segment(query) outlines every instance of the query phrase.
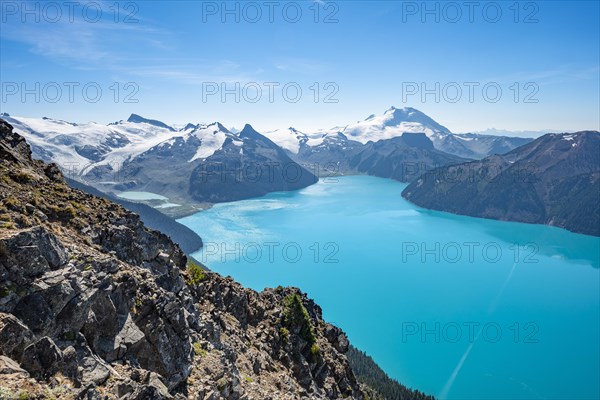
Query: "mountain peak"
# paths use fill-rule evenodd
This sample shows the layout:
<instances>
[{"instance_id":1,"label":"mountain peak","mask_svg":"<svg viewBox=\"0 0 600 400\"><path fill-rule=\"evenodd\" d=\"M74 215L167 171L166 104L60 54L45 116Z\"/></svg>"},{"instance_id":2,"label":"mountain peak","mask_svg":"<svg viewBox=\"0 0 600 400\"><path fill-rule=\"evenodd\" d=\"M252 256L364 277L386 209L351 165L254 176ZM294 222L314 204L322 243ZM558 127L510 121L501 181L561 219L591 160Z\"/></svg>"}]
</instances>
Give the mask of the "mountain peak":
<instances>
[{"instance_id":1,"label":"mountain peak","mask_svg":"<svg viewBox=\"0 0 600 400\"><path fill-rule=\"evenodd\" d=\"M226 127L219 122L217 122L215 123L218 129L222 131L227 133L231 133Z\"/></svg>"},{"instance_id":2,"label":"mountain peak","mask_svg":"<svg viewBox=\"0 0 600 400\"><path fill-rule=\"evenodd\" d=\"M410 107L397 108L393 106L392 106L383 113L385 114L391 113L394 114L398 113L402 114L411 115L416 113L417 114L425 115L424 113L414 108Z\"/></svg>"},{"instance_id":3,"label":"mountain peak","mask_svg":"<svg viewBox=\"0 0 600 400\"><path fill-rule=\"evenodd\" d=\"M197 129L199 125L197 124L188 123L180 130L183 131Z\"/></svg>"},{"instance_id":4,"label":"mountain peak","mask_svg":"<svg viewBox=\"0 0 600 400\"><path fill-rule=\"evenodd\" d=\"M167 129L174 132L176 130L175 129L168 125L160 121L145 118L137 114L133 113L132 113L128 119L127 122L134 123L145 123L158 127Z\"/></svg>"},{"instance_id":5,"label":"mountain peak","mask_svg":"<svg viewBox=\"0 0 600 400\"><path fill-rule=\"evenodd\" d=\"M244 133L249 133L256 132L253 127L249 124L245 124L243 129L241 130L240 135Z\"/></svg>"},{"instance_id":6,"label":"mountain peak","mask_svg":"<svg viewBox=\"0 0 600 400\"><path fill-rule=\"evenodd\" d=\"M258 136L262 136L249 124L245 124L243 129L239 132L238 136L241 138L254 138Z\"/></svg>"},{"instance_id":7,"label":"mountain peak","mask_svg":"<svg viewBox=\"0 0 600 400\"><path fill-rule=\"evenodd\" d=\"M383 139L388 139L401 136L403 132L424 133L429 137L438 136L446 136L451 134L450 130L438 123L422 112L410 107L405 107L400 109L392 106L382 114L369 116L368 118L355 124L349 125L343 131L346 136L364 144L370 141L376 142Z\"/></svg>"}]
</instances>

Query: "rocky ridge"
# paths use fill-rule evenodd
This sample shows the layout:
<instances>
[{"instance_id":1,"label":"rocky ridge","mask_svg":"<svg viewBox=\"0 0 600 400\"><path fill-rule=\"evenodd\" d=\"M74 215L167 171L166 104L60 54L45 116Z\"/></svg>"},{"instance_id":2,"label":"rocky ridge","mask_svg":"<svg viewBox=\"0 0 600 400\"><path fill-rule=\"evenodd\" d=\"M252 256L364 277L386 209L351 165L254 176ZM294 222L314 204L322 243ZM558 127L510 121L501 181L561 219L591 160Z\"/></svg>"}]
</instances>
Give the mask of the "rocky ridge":
<instances>
[{"instance_id":1,"label":"rocky ridge","mask_svg":"<svg viewBox=\"0 0 600 400\"><path fill-rule=\"evenodd\" d=\"M163 234L147 229L136 215L109 201L83 193L68 186L56 165L32 160L30 147L4 120L0 121L0 398L171 399L313 399L364 398L345 356L349 343L342 330L323 321L320 307L295 288L268 289L260 293L244 288L232 280L200 269L197 265L188 262L184 253Z\"/></svg>"}]
</instances>

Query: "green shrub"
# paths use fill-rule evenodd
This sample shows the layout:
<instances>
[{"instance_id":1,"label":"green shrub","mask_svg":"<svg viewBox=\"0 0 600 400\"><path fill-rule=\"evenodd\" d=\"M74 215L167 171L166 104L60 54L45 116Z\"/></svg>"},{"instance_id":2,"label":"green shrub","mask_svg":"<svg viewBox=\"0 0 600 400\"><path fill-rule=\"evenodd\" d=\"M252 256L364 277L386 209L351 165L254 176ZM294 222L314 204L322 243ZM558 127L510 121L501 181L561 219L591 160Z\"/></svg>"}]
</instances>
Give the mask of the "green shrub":
<instances>
[{"instance_id":1,"label":"green shrub","mask_svg":"<svg viewBox=\"0 0 600 400\"><path fill-rule=\"evenodd\" d=\"M280 335L284 343L287 343L289 340L289 336L290 334L288 329L284 327L281 327L280 330Z\"/></svg>"},{"instance_id":2,"label":"green shrub","mask_svg":"<svg viewBox=\"0 0 600 400\"><path fill-rule=\"evenodd\" d=\"M193 343L194 354L197 356L203 357L207 354L206 350L202 349L201 344L198 342L194 342L196 343Z\"/></svg>"},{"instance_id":3,"label":"green shrub","mask_svg":"<svg viewBox=\"0 0 600 400\"><path fill-rule=\"evenodd\" d=\"M311 346L316 343L316 335L309 315L299 295L296 293L285 297L284 302L283 321L283 325L292 329L296 327L300 327L300 336Z\"/></svg>"},{"instance_id":4,"label":"green shrub","mask_svg":"<svg viewBox=\"0 0 600 400\"><path fill-rule=\"evenodd\" d=\"M67 222L73 219L78 215L74 207L70 204L64 207L53 205L48 205L49 214L60 221Z\"/></svg>"},{"instance_id":5,"label":"green shrub","mask_svg":"<svg viewBox=\"0 0 600 400\"><path fill-rule=\"evenodd\" d=\"M31 397L29 393L25 391L19 391L16 397L17 400L29 400Z\"/></svg>"},{"instance_id":6,"label":"green shrub","mask_svg":"<svg viewBox=\"0 0 600 400\"><path fill-rule=\"evenodd\" d=\"M70 220L76 217L77 215L77 213L75 209L72 205L67 205L69 206L65 207L64 211L62 214L66 219Z\"/></svg>"},{"instance_id":7,"label":"green shrub","mask_svg":"<svg viewBox=\"0 0 600 400\"><path fill-rule=\"evenodd\" d=\"M189 260L186 269L188 277L187 281L188 285L195 285L199 283L204 280L206 276L203 269L199 265L193 261Z\"/></svg>"},{"instance_id":8,"label":"green shrub","mask_svg":"<svg viewBox=\"0 0 600 400\"><path fill-rule=\"evenodd\" d=\"M310 359L311 361L316 362L319 360L320 356L320 348L316 343L311 346L309 351Z\"/></svg>"}]
</instances>

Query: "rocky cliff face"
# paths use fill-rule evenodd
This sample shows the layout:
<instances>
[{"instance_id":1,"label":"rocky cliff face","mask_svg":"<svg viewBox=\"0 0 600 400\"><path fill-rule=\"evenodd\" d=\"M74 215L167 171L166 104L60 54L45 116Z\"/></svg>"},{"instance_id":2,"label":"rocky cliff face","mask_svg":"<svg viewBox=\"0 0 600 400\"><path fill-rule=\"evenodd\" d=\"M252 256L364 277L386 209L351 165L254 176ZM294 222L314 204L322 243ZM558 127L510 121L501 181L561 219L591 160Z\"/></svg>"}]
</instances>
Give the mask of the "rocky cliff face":
<instances>
[{"instance_id":1,"label":"rocky cliff face","mask_svg":"<svg viewBox=\"0 0 600 400\"><path fill-rule=\"evenodd\" d=\"M322 321L320 308L295 289L277 288L258 293L244 288L230 279L204 271L187 261L183 252L164 235L146 228L136 215L107 200L88 195L67 186L57 167L32 160L29 145L5 122L0 119L0 398L176 399L313 399L364 398L345 356L349 344L343 331Z\"/></svg>"},{"instance_id":2,"label":"rocky cliff face","mask_svg":"<svg viewBox=\"0 0 600 400\"><path fill-rule=\"evenodd\" d=\"M481 160L438 168L422 176L407 186L401 195L420 206L465 215L495 219L557 226L579 233L600 236L600 207L598 200L600 189L600 131L585 131L568 134L547 134L506 154L492 156Z\"/></svg>"}]
</instances>

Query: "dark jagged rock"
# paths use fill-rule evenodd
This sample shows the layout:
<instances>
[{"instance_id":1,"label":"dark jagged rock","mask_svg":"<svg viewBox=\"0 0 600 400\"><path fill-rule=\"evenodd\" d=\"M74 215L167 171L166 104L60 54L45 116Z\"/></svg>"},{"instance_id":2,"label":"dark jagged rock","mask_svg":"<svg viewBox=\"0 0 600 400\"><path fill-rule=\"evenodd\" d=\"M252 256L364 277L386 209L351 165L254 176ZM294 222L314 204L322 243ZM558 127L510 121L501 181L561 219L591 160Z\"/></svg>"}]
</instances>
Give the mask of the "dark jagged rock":
<instances>
[{"instance_id":1,"label":"dark jagged rock","mask_svg":"<svg viewBox=\"0 0 600 400\"><path fill-rule=\"evenodd\" d=\"M63 357L62 352L56 345L53 340L48 337L44 337L24 349L21 359L21 363L24 369L35 376L42 378L46 378L58 372Z\"/></svg>"}]
</instances>

